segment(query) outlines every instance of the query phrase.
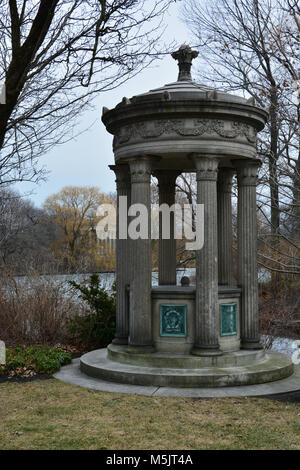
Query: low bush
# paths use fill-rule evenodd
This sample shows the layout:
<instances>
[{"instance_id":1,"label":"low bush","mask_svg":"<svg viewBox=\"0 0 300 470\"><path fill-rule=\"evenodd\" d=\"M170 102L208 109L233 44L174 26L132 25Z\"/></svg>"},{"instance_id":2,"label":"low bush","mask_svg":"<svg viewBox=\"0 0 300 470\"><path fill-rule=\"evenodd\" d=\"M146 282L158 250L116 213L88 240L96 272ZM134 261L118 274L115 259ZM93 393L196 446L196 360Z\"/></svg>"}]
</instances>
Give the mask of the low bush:
<instances>
[{"instance_id":1,"label":"low bush","mask_svg":"<svg viewBox=\"0 0 300 470\"><path fill-rule=\"evenodd\" d=\"M264 286L260 289L259 310L259 320L260 332L264 335L266 335L265 343L265 347L270 348L276 336L277 337L300 338L300 305L299 288L294 288L284 287L275 291L269 286Z\"/></svg>"},{"instance_id":2,"label":"low bush","mask_svg":"<svg viewBox=\"0 0 300 470\"><path fill-rule=\"evenodd\" d=\"M1 366L0 367L0 374L19 375L23 375L27 371L31 371L35 373L51 375L55 372L59 370L61 366L71 362L71 354L57 348L44 346L40 345L41 346L25 347L19 346L15 348L8 348L6 351L6 364Z\"/></svg>"},{"instance_id":3,"label":"low bush","mask_svg":"<svg viewBox=\"0 0 300 470\"><path fill-rule=\"evenodd\" d=\"M25 277L17 278L7 271L0 274L0 339L10 346L22 344L26 345L41 344L54 345L58 343L67 343L69 340L68 321L71 316L81 311L82 307L78 298L71 290L69 286L64 282L55 280L50 277L40 275L31 270Z\"/></svg>"},{"instance_id":4,"label":"low bush","mask_svg":"<svg viewBox=\"0 0 300 470\"><path fill-rule=\"evenodd\" d=\"M74 281L68 281L75 291L79 292L79 298L87 304L88 308L84 314L77 314L69 320L69 332L73 335L74 340L88 347L105 347L111 342L115 333L116 318L115 285L111 294L102 286L98 274L90 275L89 284L79 284Z\"/></svg>"}]
</instances>

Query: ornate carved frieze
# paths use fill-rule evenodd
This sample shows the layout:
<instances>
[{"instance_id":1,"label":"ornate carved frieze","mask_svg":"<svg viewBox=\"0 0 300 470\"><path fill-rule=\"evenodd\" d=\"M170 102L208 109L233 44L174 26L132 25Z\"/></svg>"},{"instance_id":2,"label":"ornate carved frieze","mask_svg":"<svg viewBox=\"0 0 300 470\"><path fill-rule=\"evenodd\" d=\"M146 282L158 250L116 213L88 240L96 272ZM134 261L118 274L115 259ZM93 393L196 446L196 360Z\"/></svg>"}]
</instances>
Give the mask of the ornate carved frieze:
<instances>
[{"instance_id":1,"label":"ornate carved frieze","mask_svg":"<svg viewBox=\"0 0 300 470\"><path fill-rule=\"evenodd\" d=\"M213 119L204 119L164 119L153 121L147 121L133 124L122 127L115 135L114 146L118 146L133 140L157 138L169 134L174 135L174 133L183 137L209 135L217 135L224 138L231 139L245 136L249 143L255 144L256 140L256 131L251 125L236 121L229 121Z\"/></svg>"}]
</instances>

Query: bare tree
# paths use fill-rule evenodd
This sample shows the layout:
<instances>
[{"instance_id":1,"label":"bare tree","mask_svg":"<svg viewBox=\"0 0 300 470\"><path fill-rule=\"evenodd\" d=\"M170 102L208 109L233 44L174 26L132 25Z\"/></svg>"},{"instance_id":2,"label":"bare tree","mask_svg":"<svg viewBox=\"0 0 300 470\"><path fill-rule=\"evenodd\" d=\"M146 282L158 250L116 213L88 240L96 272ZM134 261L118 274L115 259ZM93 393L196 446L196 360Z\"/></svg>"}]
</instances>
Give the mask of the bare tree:
<instances>
[{"instance_id":1,"label":"bare tree","mask_svg":"<svg viewBox=\"0 0 300 470\"><path fill-rule=\"evenodd\" d=\"M116 87L139 72L156 58L159 52L163 16L172 0L3 0L0 4L0 82L5 84L5 103L0 104L0 185L25 180L36 181L44 174L38 163L38 157L56 144L66 141L71 135L80 113L89 106L96 94Z\"/></svg>"},{"instance_id":2,"label":"bare tree","mask_svg":"<svg viewBox=\"0 0 300 470\"><path fill-rule=\"evenodd\" d=\"M293 0L212 0L208 2L200 0L187 0L184 5L184 20L190 27L206 68L200 72L201 79L227 91L251 95L260 106L269 108L269 121L258 142L258 153L263 162L260 178L259 195L259 209L269 223L268 245L272 256L261 253L260 262L274 273L273 280L279 279L276 273L299 273L299 238L294 229L299 215L294 209L298 207L300 199L297 199L297 186L299 174L299 105L294 99L295 83L299 78L299 4ZM295 259L295 252L289 260L282 258L282 244L283 240L298 252ZM284 225L288 219L289 230ZM294 217L293 224L290 217Z\"/></svg>"},{"instance_id":3,"label":"bare tree","mask_svg":"<svg viewBox=\"0 0 300 470\"><path fill-rule=\"evenodd\" d=\"M18 193L10 189L2 189L0 191L0 268L7 267L15 273L23 273L25 268L32 267L37 267L41 270L45 269L50 270L55 261L49 249L50 242L57 237L57 227L47 215L40 209L35 208L31 202L20 197Z\"/></svg>"}]
</instances>

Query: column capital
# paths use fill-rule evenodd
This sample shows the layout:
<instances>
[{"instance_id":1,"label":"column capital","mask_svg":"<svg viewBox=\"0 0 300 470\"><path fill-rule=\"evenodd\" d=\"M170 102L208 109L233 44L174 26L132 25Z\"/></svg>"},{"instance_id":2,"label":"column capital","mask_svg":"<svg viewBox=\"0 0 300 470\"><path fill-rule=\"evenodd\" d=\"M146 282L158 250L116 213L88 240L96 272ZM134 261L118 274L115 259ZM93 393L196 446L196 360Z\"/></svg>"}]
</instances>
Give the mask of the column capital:
<instances>
[{"instance_id":1,"label":"column capital","mask_svg":"<svg viewBox=\"0 0 300 470\"><path fill-rule=\"evenodd\" d=\"M179 170L159 169L154 171L153 175L157 178L158 182L158 186L167 186L171 184L175 184L177 178L182 172L183 171Z\"/></svg>"},{"instance_id":2,"label":"column capital","mask_svg":"<svg viewBox=\"0 0 300 470\"><path fill-rule=\"evenodd\" d=\"M232 179L236 171L232 168L226 167L222 167L224 168L219 168L218 175L217 186L218 184L218 191L225 193L231 193L232 191Z\"/></svg>"},{"instance_id":3,"label":"column capital","mask_svg":"<svg viewBox=\"0 0 300 470\"><path fill-rule=\"evenodd\" d=\"M153 165L154 161L157 161L160 157L153 156L149 155L138 156L127 159L130 168L131 178L131 182L136 183L142 183L149 182L150 184L150 179Z\"/></svg>"},{"instance_id":4,"label":"column capital","mask_svg":"<svg viewBox=\"0 0 300 470\"><path fill-rule=\"evenodd\" d=\"M131 184L130 173L128 164L117 164L113 165L109 165L109 168L113 171L114 171L116 177L115 181L117 185L117 189L127 189L130 185Z\"/></svg>"},{"instance_id":5,"label":"column capital","mask_svg":"<svg viewBox=\"0 0 300 470\"><path fill-rule=\"evenodd\" d=\"M251 160L250 161L246 160L238 160L234 162L234 163L237 169L237 173L238 185L241 186L256 186L257 182L257 179L258 171L261 165L261 161L259 160L255 161Z\"/></svg>"},{"instance_id":6,"label":"column capital","mask_svg":"<svg viewBox=\"0 0 300 470\"><path fill-rule=\"evenodd\" d=\"M218 167L219 162L218 158L212 157L206 157L200 154L194 153L191 156L195 164L196 168L196 178L199 182L201 180L208 181L217 181Z\"/></svg>"}]
</instances>

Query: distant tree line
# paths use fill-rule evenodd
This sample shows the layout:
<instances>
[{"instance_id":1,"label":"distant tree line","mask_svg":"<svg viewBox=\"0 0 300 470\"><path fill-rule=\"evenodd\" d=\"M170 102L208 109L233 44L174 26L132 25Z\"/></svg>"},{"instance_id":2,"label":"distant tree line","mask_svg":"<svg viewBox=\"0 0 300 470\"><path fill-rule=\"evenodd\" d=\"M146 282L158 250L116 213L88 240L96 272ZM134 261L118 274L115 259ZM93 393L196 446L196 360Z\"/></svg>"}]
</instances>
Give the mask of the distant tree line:
<instances>
[{"instance_id":1,"label":"distant tree line","mask_svg":"<svg viewBox=\"0 0 300 470\"><path fill-rule=\"evenodd\" d=\"M102 202L114 201L94 187L71 187L64 188L58 193L49 197L41 209L35 207L31 201L23 198L15 191L11 189L0 189L0 267L6 267L16 274L25 274L30 267L41 273L53 273L92 272L106 270L113 270L115 266L115 254L113 249L102 241L98 240L96 234L96 227L98 219L96 214L97 208Z\"/></svg>"}]
</instances>

